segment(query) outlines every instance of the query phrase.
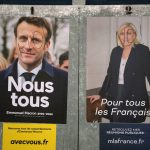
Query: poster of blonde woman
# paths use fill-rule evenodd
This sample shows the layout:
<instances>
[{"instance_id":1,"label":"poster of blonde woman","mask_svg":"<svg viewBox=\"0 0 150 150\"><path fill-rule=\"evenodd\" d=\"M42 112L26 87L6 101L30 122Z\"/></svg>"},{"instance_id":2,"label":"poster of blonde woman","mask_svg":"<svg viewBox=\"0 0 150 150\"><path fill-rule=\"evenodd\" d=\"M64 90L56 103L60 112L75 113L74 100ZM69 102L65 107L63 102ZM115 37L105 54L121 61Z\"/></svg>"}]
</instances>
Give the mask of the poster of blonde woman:
<instances>
[{"instance_id":1,"label":"poster of blonde woman","mask_svg":"<svg viewBox=\"0 0 150 150\"><path fill-rule=\"evenodd\" d=\"M131 123L137 123L150 122L149 115L150 117L149 102L149 96L148 94L150 90L149 84L150 82L150 56L149 45L150 47L149 30L150 26L149 26L148 22L150 22L149 17L88 17L87 22L87 121L91 122L96 121L100 122Z\"/></svg>"}]
</instances>

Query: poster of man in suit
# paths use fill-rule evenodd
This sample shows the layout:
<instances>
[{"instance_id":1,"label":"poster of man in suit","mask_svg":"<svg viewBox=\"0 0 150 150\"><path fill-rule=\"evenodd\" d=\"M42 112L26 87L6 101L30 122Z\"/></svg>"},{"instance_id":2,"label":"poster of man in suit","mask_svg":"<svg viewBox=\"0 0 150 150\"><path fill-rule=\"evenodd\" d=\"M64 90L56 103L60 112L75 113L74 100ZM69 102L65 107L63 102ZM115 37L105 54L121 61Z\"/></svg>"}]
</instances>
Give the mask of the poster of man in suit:
<instances>
[{"instance_id":1,"label":"poster of man in suit","mask_svg":"<svg viewBox=\"0 0 150 150\"><path fill-rule=\"evenodd\" d=\"M67 19L63 21L56 18L48 18L32 16L24 17L17 18L14 24L14 45L15 53L17 53L17 57L10 63L7 68L2 70L0 73L0 121L9 122L23 122L46 123L52 123L65 124L67 119L67 99L68 79L68 75L67 71L60 69L55 63L59 57L64 51L68 51L69 43L69 25ZM59 52L55 48L58 43L59 36L56 37L58 30L59 34L64 34L64 39L67 41L64 49L59 46ZM66 34L59 32L59 25L65 26L68 29Z\"/></svg>"}]
</instances>

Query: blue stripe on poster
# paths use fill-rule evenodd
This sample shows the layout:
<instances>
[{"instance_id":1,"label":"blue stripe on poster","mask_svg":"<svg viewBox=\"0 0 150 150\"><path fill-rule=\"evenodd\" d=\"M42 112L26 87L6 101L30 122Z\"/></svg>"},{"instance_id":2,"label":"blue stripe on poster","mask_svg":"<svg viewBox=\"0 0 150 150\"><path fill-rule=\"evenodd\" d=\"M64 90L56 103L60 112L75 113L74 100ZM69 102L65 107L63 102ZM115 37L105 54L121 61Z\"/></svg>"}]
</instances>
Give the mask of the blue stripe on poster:
<instances>
[{"instance_id":1,"label":"blue stripe on poster","mask_svg":"<svg viewBox=\"0 0 150 150\"><path fill-rule=\"evenodd\" d=\"M0 0L0 4L16 4L23 5L21 4L26 5L71 5L72 4L72 0Z\"/></svg>"},{"instance_id":2,"label":"blue stripe on poster","mask_svg":"<svg viewBox=\"0 0 150 150\"><path fill-rule=\"evenodd\" d=\"M105 5L120 4L120 5L127 4L150 4L150 0L86 0L86 4L89 5Z\"/></svg>"},{"instance_id":3,"label":"blue stripe on poster","mask_svg":"<svg viewBox=\"0 0 150 150\"><path fill-rule=\"evenodd\" d=\"M149 150L150 138L150 124L117 124L112 123L108 124L100 124L100 150L134 150L132 149L139 150Z\"/></svg>"}]
</instances>

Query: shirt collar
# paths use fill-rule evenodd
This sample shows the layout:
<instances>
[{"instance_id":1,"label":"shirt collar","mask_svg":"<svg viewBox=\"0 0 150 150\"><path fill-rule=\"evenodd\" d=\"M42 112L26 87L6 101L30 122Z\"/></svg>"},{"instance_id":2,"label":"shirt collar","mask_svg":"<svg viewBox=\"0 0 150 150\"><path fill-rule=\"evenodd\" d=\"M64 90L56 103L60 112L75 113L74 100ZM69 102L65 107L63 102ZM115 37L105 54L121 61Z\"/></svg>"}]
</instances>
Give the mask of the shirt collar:
<instances>
[{"instance_id":1,"label":"shirt collar","mask_svg":"<svg viewBox=\"0 0 150 150\"><path fill-rule=\"evenodd\" d=\"M49 76L53 77L54 75L53 67L54 69L54 67L47 62L47 61L43 59L43 61L41 65L42 65L42 67L40 71L46 72ZM17 73L18 75L17 71L17 67L18 59L17 59L8 67L9 68L5 70L7 70L5 74L5 77L3 78L6 78L10 75L18 76L15 74Z\"/></svg>"},{"instance_id":2,"label":"shirt collar","mask_svg":"<svg viewBox=\"0 0 150 150\"><path fill-rule=\"evenodd\" d=\"M18 70L18 77L22 75L23 73L28 72L28 71L23 68L20 64L18 60L17 66ZM37 67L30 71L32 73L35 75L37 75L39 71L40 71L42 67L42 62L41 64L37 66Z\"/></svg>"}]
</instances>

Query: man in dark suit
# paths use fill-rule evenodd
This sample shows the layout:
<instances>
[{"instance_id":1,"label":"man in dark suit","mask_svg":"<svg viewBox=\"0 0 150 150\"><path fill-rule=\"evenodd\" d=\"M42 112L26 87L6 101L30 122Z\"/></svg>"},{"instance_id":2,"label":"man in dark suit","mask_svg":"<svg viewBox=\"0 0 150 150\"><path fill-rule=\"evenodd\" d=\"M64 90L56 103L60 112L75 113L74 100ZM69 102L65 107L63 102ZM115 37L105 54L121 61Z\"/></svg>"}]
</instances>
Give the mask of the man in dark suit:
<instances>
[{"instance_id":1,"label":"man in dark suit","mask_svg":"<svg viewBox=\"0 0 150 150\"><path fill-rule=\"evenodd\" d=\"M0 73L0 92L1 90L0 99L0 121L23 122L32 122L55 123L66 123L67 103L67 73L48 64L43 58L44 54L48 49L50 45L51 31L50 26L46 19L39 17L21 17L18 21L16 25L14 30L16 41L16 46L18 50L18 59L7 69L1 72Z\"/></svg>"},{"instance_id":2,"label":"man in dark suit","mask_svg":"<svg viewBox=\"0 0 150 150\"><path fill-rule=\"evenodd\" d=\"M68 71L69 65L69 54L67 50L65 53L64 51L64 53L60 55L59 60L59 68L63 70Z\"/></svg>"}]
</instances>

